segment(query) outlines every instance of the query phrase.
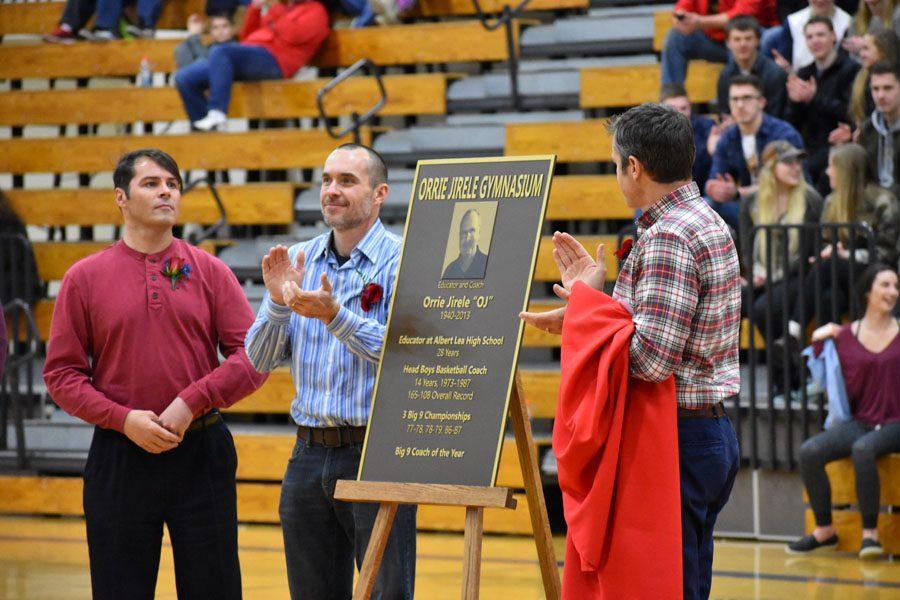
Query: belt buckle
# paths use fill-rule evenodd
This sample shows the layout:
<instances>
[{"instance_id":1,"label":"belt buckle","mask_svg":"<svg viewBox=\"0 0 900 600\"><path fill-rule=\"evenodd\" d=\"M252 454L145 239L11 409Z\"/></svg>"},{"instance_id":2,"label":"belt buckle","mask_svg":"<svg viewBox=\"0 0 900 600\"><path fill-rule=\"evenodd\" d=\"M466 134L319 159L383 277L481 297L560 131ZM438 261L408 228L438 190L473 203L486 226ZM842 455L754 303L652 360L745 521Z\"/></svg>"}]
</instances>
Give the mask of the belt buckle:
<instances>
[{"instance_id":1,"label":"belt buckle","mask_svg":"<svg viewBox=\"0 0 900 600\"><path fill-rule=\"evenodd\" d=\"M322 431L323 446L330 448L340 447L342 445L341 441L341 430L337 428L324 428Z\"/></svg>"}]
</instances>

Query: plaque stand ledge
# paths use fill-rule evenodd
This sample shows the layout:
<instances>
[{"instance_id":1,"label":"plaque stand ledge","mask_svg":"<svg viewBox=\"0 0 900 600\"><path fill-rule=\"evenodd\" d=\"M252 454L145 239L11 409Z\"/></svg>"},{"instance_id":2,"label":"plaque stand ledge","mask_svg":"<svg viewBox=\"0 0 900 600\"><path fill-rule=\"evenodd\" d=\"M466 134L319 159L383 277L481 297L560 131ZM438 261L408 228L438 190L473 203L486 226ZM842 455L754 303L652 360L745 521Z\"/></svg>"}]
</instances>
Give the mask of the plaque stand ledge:
<instances>
[{"instance_id":1,"label":"plaque stand ledge","mask_svg":"<svg viewBox=\"0 0 900 600\"><path fill-rule=\"evenodd\" d=\"M399 504L422 504L466 506L465 537L463 562L462 599L475 600L479 597L484 508L516 508L516 502L509 488L436 484L398 483L342 480L336 484L335 498L344 501L381 503L353 596L353 600L368 600L372 592L394 518ZM536 544L545 596L551 600L559 600L561 587L544 496L542 491L530 420L523 398L521 381L517 371L509 405L509 416L512 421L520 467L522 471L534 539Z\"/></svg>"}]
</instances>

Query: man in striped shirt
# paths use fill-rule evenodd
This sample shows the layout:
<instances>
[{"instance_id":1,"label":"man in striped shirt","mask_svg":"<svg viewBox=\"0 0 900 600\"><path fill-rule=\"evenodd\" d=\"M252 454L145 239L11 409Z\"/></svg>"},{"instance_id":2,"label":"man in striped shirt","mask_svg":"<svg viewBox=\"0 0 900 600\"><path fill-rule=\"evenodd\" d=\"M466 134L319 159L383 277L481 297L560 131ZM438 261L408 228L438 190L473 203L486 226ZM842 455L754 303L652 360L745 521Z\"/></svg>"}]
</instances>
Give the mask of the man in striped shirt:
<instances>
[{"instance_id":1,"label":"man in striped shirt","mask_svg":"<svg viewBox=\"0 0 900 600\"><path fill-rule=\"evenodd\" d=\"M736 405L740 384L738 357L740 312L739 266L735 247L724 221L706 205L690 175L695 153L691 124L682 114L662 105L644 104L625 113L610 123L618 182L629 208L642 210L636 243L622 265L612 297L633 313L634 329L629 351L631 376L656 383L674 374L678 412L679 457L681 484L684 600L709 597L715 520L727 501L740 463L736 435L724 411L723 400ZM563 298L579 280L600 291L607 274L601 245L596 262L572 235L554 233L554 255L564 284L555 288ZM566 307L546 313L521 315L526 322L551 332L560 332Z\"/></svg>"},{"instance_id":2,"label":"man in striped shirt","mask_svg":"<svg viewBox=\"0 0 900 600\"><path fill-rule=\"evenodd\" d=\"M361 565L377 511L377 504L339 502L333 498L336 480L356 478L401 246L400 239L386 231L379 219L379 210L388 193L385 165L380 156L368 147L348 143L335 150L325 162L320 196L323 216L331 231L289 249L276 245L261 262L267 293L245 343L248 357L255 368L266 373L288 360L296 392L290 412L298 426L297 440L283 480L279 511L284 537L289 584L292 598L345 599L352 595L354 560ZM398 510L376 584L374 597L413 599L415 559L415 506L403 506Z\"/></svg>"}]
</instances>

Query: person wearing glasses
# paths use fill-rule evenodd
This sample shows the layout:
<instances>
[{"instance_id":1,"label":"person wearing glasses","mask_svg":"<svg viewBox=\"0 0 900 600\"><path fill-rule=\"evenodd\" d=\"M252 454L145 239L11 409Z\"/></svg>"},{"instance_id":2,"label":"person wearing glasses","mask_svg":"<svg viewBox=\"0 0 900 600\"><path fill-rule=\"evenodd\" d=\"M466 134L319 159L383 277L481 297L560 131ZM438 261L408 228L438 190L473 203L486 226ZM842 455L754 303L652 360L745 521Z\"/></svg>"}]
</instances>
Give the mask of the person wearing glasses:
<instances>
[{"instance_id":1,"label":"person wearing glasses","mask_svg":"<svg viewBox=\"0 0 900 600\"><path fill-rule=\"evenodd\" d=\"M739 75L730 79L728 101L734 124L725 128L720 135L712 134L709 142L713 157L711 168L705 191L709 205L735 230L739 230L739 199L758 190L758 173L761 165L760 154L769 143L776 140L786 140L799 150L804 148L803 141L797 131L789 123L765 113L766 100L763 94L763 84L758 77L751 75Z\"/></svg>"}]
</instances>

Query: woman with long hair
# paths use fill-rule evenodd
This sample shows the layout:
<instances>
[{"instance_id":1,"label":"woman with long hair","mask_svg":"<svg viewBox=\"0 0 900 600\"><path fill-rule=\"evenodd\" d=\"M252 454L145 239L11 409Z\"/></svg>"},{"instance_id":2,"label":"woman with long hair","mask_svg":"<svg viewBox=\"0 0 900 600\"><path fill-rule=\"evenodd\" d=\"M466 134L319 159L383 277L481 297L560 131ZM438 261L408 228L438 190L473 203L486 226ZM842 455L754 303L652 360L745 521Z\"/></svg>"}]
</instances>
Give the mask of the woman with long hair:
<instances>
[{"instance_id":1,"label":"woman with long hair","mask_svg":"<svg viewBox=\"0 0 900 600\"><path fill-rule=\"evenodd\" d=\"M827 463L848 456L852 458L858 502L863 524L860 558L869 559L880 557L884 553L878 537L877 523L880 501L880 484L876 460L887 453L900 451L900 397L896 389L896 373L900 368L900 324L892 314L900 293L897 271L887 265L879 263L868 268L859 280L858 291L864 314L860 319L842 327L832 322L816 330L811 338L817 345L829 338L833 338L840 363L852 418L810 438L800 448L800 471L815 518L813 533L787 545L788 553L806 553L822 548L836 546L838 539L832 521L831 490L825 467Z\"/></svg>"},{"instance_id":2,"label":"woman with long hair","mask_svg":"<svg viewBox=\"0 0 900 600\"><path fill-rule=\"evenodd\" d=\"M797 269L799 261L807 261L812 252L812 236L804 233L798 228L791 229L786 237L779 230L758 230L754 236L754 227L760 225L817 223L822 209L822 199L818 192L804 180L802 162L805 152L784 141L773 141L763 149L758 191L742 200L740 208L740 243L746 277L744 292L743 313L752 310L755 324L762 331L766 331L768 295L775 299L771 323L780 337L784 311L789 309L782 301L784 286L788 286L788 298L796 298L802 281L798 278ZM784 251L785 239L787 244L787 263ZM751 288L758 291L751 300Z\"/></svg>"},{"instance_id":3,"label":"woman with long hair","mask_svg":"<svg viewBox=\"0 0 900 600\"><path fill-rule=\"evenodd\" d=\"M866 151L856 143L832 147L826 172L833 191L826 199L822 214L822 224L843 224L837 230L824 226L822 247L819 258L808 272L801 293L802 301L795 306L789 330L799 346L803 328L815 317L819 323L839 320L849 307L849 290L852 285L851 270L858 274L870 263L879 262L895 265L900 255L900 209L893 193L866 180ZM853 235L847 224L863 224L871 228L874 235L874 257L870 255L865 239L862 235ZM816 315L815 297L821 293L820 314Z\"/></svg>"},{"instance_id":4,"label":"woman with long hair","mask_svg":"<svg viewBox=\"0 0 900 600\"><path fill-rule=\"evenodd\" d=\"M900 53L900 39L893 29L884 28L872 33L866 33L862 38L862 45L859 55L862 65L854 81L849 109L850 116L856 129L870 116L875 107L869 88L870 72L872 65L879 61L886 60L896 64ZM849 136L841 141L849 141Z\"/></svg>"}]
</instances>

